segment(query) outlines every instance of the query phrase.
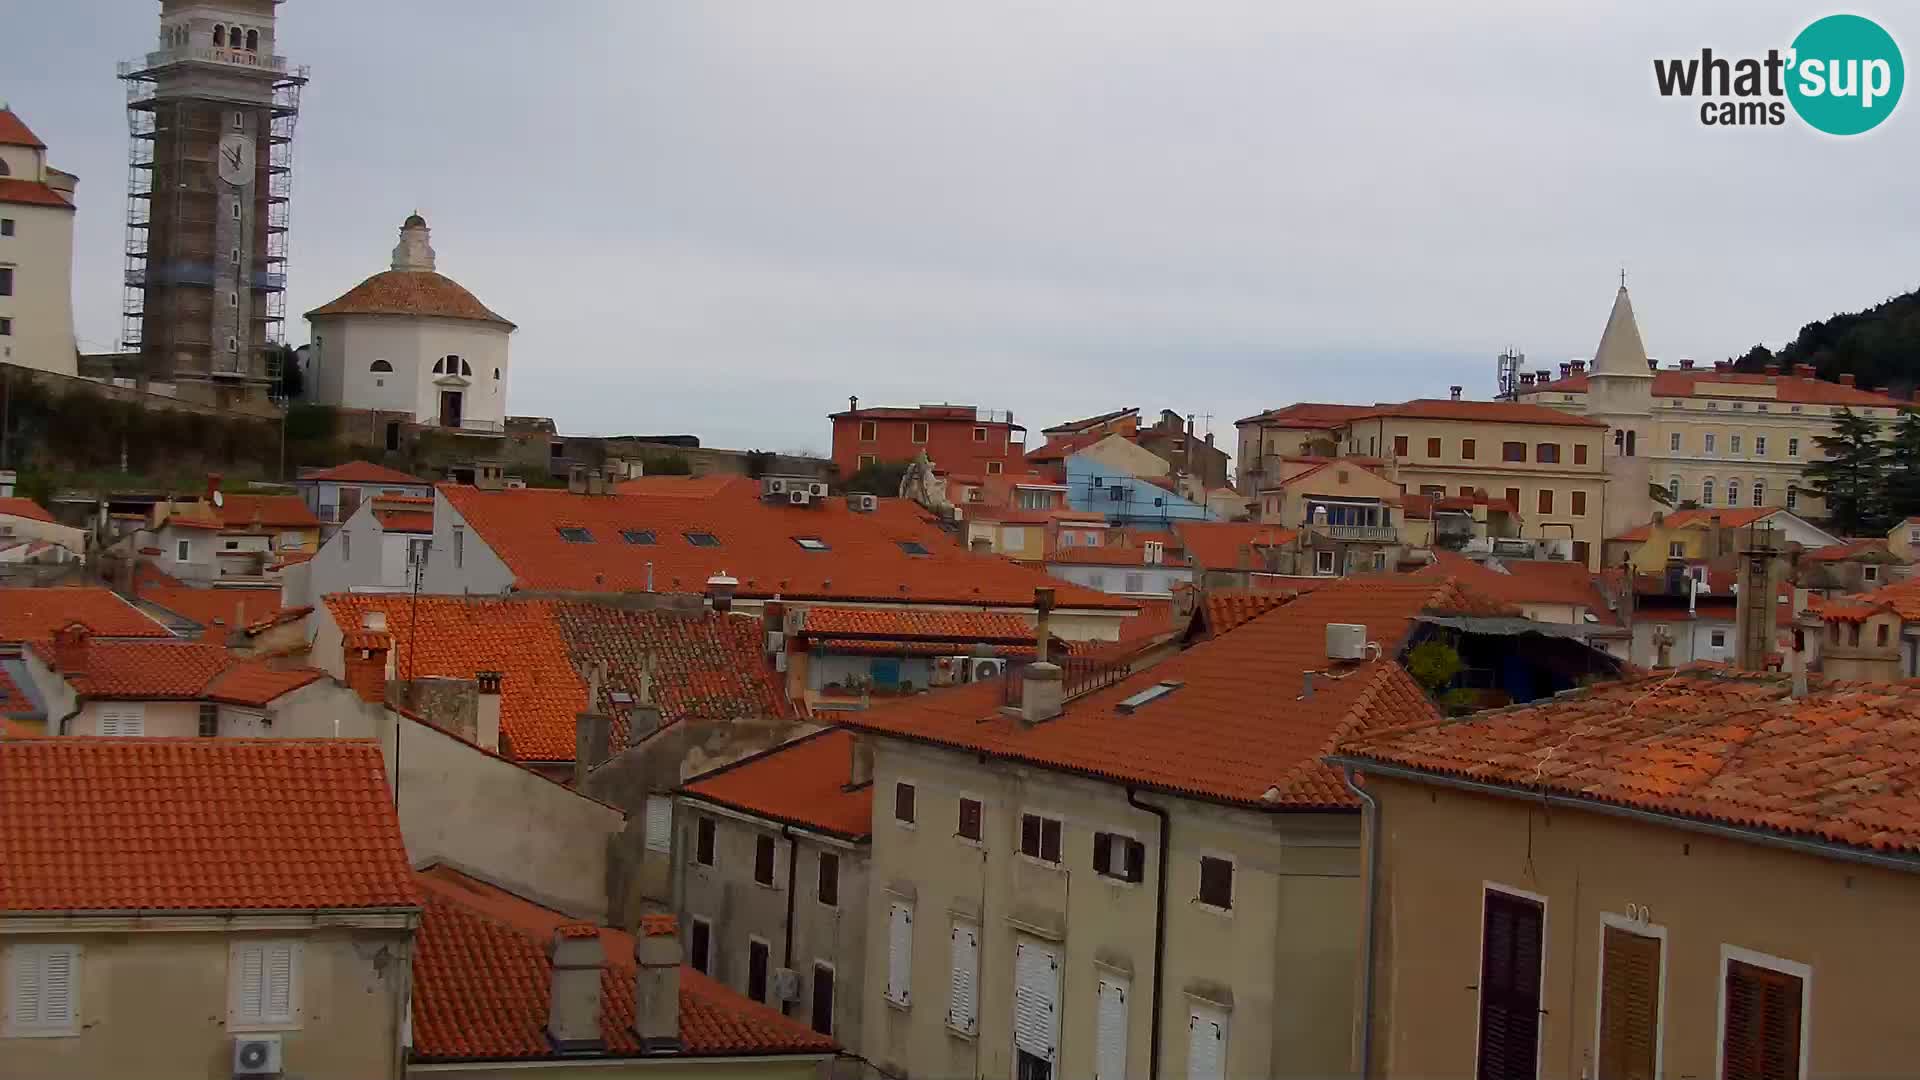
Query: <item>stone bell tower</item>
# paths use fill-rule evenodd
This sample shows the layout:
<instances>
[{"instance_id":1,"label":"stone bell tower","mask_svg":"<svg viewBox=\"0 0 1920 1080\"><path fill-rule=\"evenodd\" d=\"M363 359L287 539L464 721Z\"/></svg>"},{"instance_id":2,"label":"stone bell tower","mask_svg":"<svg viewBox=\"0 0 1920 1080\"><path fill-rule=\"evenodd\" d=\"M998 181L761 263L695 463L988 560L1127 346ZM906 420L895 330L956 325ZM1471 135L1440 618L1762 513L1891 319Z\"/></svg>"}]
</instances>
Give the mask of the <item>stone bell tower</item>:
<instances>
[{"instance_id":1,"label":"stone bell tower","mask_svg":"<svg viewBox=\"0 0 1920 1080\"><path fill-rule=\"evenodd\" d=\"M1589 373L1588 416L1608 423L1609 431L1602 452L1607 485L1604 496L1603 536L1615 536L1650 520L1655 505L1649 491L1655 430L1652 407L1653 373L1637 324L1623 275Z\"/></svg>"}]
</instances>

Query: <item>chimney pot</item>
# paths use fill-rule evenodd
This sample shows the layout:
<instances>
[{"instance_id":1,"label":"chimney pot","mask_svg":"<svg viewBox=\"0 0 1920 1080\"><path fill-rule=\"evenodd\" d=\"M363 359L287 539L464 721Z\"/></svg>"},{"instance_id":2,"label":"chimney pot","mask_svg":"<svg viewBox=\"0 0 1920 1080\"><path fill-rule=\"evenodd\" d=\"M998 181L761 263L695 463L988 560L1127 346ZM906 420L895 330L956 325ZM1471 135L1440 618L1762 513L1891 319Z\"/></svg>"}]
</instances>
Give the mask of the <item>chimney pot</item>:
<instances>
[{"instance_id":1,"label":"chimney pot","mask_svg":"<svg viewBox=\"0 0 1920 1080\"><path fill-rule=\"evenodd\" d=\"M635 1008L633 1032L638 1039L643 1053L669 1054L680 1052L679 983L682 954L675 915L667 914L642 915L639 931L635 938Z\"/></svg>"},{"instance_id":2,"label":"chimney pot","mask_svg":"<svg viewBox=\"0 0 1920 1080\"><path fill-rule=\"evenodd\" d=\"M1838 376L1839 385L1851 387L1856 385L1856 377L1854 373L1843 373Z\"/></svg>"},{"instance_id":3,"label":"chimney pot","mask_svg":"<svg viewBox=\"0 0 1920 1080\"><path fill-rule=\"evenodd\" d=\"M849 411L857 413L859 408L859 400L857 396L849 396Z\"/></svg>"},{"instance_id":4,"label":"chimney pot","mask_svg":"<svg viewBox=\"0 0 1920 1080\"><path fill-rule=\"evenodd\" d=\"M1776 362L1765 364L1763 370L1769 376L1777 376L1781 370L1781 365Z\"/></svg>"},{"instance_id":5,"label":"chimney pot","mask_svg":"<svg viewBox=\"0 0 1920 1080\"><path fill-rule=\"evenodd\" d=\"M1058 716L1063 710L1065 697L1062 668L1042 658L1021 671L1022 681L1020 711L1022 723L1035 725ZM1044 657L1047 644L1043 635L1040 642L1040 654Z\"/></svg>"},{"instance_id":6,"label":"chimney pot","mask_svg":"<svg viewBox=\"0 0 1920 1080\"><path fill-rule=\"evenodd\" d=\"M604 1049L602 1030L602 978L606 963L604 946L597 927L589 923L571 922L557 927L549 944L551 971L550 1003L547 1036L555 1048L563 1054L596 1053Z\"/></svg>"},{"instance_id":7,"label":"chimney pot","mask_svg":"<svg viewBox=\"0 0 1920 1080\"><path fill-rule=\"evenodd\" d=\"M475 744L492 752L499 752L501 701L503 674L496 671L483 671L475 673L478 692L476 704Z\"/></svg>"},{"instance_id":8,"label":"chimney pot","mask_svg":"<svg viewBox=\"0 0 1920 1080\"><path fill-rule=\"evenodd\" d=\"M718 613L725 613L730 611L740 581L723 570L707 579L706 597L712 610Z\"/></svg>"},{"instance_id":9,"label":"chimney pot","mask_svg":"<svg viewBox=\"0 0 1920 1080\"><path fill-rule=\"evenodd\" d=\"M1463 387L1459 385L1454 385L1449 387L1450 395L1450 400L1456 401L1460 400L1463 392Z\"/></svg>"},{"instance_id":10,"label":"chimney pot","mask_svg":"<svg viewBox=\"0 0 1920 1080\"><path fill-rule=\"evenodd\" d=\"M362 623L362 628L372 632L384 632L388 629L386 612L370 609L363 614Z\"/></svg>"},{"instance_id":11,"label":"chimney pot","mask_svg":"<svg viewBox=\"0 0 1920 1080\"><path fill-rule=\"evenodd\" d=\"M55 632L53 641L56 666L62 674L70 677L84 677L88 672L89 643L92 631L85 625L76 621Z\"/></svg>"},{"instance_id":12,"label":"chimney pot","mask_svg":"<svg viewBox=\"0 0 1920 1080\"><path fill-rule=\"evenodd\" d=\"M1689 358L1683 358L1679 360L1679 368L1684 371L1690 371L1694 369L1695 363L1693 359Z\"/></svg>"},{"instance_id":13,"label":"chimney pot","mask_svg":"<svg viewBox=\"0 0 1920 1080\"><path fill-rule=\"evenodd\" d=\"M1815 377L1815 369L1813 365L1802 363L1800 364L1795 364L1793 368L1793 373L1796 377L1805 378L1811 378Z\"/></svg>"}]
</instances>

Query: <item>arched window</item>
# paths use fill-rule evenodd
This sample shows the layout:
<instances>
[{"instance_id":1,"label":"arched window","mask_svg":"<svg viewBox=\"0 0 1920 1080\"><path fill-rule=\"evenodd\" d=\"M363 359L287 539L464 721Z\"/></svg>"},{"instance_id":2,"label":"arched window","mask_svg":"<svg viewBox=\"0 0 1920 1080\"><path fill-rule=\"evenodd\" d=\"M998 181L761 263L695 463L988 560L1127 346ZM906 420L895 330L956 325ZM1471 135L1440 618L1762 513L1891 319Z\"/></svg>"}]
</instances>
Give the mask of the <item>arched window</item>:
<instances>
[{"instance_id":1,"label":"arched window","mask_svg":"<svg viewBox=\"0 0 1920 1080\"><path fill-rule=\"evenodd\" d=\"M1792 510L1797 509L1798 494L1797 487L1789 485L1786 491L1785 505L1788 510Z\"/></svg>"},{"instance_id":2,"label":"arched window","mask_svg":"<svg viewBox=\"0 0 1920 1080\"><path fill-rule=\"evenodd\" d=\"M0 159L0 176L6 176L10 175L10 170L4 159Z\"/></svg>"},{"instance_id":3,"label":"arched window","mask_svg":"<svg viewBox=\"0 0 1920 1080\"><path fill-rule=\"evenodd\" d=\"M1716 483L1714 477L1707 477L1702 481L1701 496L1701 503L1704 507L1713 505L1715 497Z\"/></svg>"},{"instance_id":4,"label":"arched window","mask_svg":"<svg viewBox=\"0 0 1920 1080\"><path fill-rule=\"evenodd\" d=\"M444 373L445 367L445 359L443 358L435 362L431 373L438 375Z\"/></svg>"},{"instance_id":5,"label":"arched window","mask_svg":"<svg viewBox=\"0 0 1920 1080\"><path fill-rule=\"evenodd\" d=\"M461 375L470 377L473 373L469 363L464 359L460 359Z\"/></svg>"},{"instance_id":6,"label":"arched window","mask_svg":"<svg viewBox=\"0 0 1920 1080\"><path fill-rule=\"evenodd\" d=\"M245 48L249 51L255 51L258 47L258 33L257 29L251 29L247 31Z\"/></svg>"},{"instance_id":7,"label":"arched window","mask_svg":"<svg viewBox=\"0 0 1920 1080\"><path fill-rule=\"evenodd\" d=\"M1727 487L1727 505L1731 507L1738 506L1741 492L1741 484L1739 478L1730 478Z\"/></svg>"},{"instance_id":8,"label":"arched window","mask_svg":"<svg viewBox=\"0 0 1920 1080\"><path fill-rule=\"evenodd\" d=\"M213 30L213 43L215 47L223 47L225 43L225 27L217 23Z\"/></svg>"},{"instance_id":9,"label":"arched window","mask_svg":"<svg viewBox=\"0 0 1920 1080\"><path fill-rule=\"evenodd\" d=\"M1670 477L1667 488L1670 501L1677 505L1680 500L1681 479L1677 474Z\"/></svg>"},{"instance_id":10,"label":"arched window","mask_svg":"<svg viewBox=\"0 0 1920 1080\"><path fill-rule=\"evenodd\" d=\"M376 373L391 373L394 369L390 362L383 359L376 359L370 366L369 371Z\"/></svg>"},{"instance_id":11,"label":"arched window","mask_svg":"<svg viewBox=\"0 0 1920 1080\"><path fill-rule=\"evenodd\" d=\"M1753 485L1753 505L1756 507L1764 507L1766 504L1766 487L1764 479L1757 479Z\"/></svg>"}]
</instances>

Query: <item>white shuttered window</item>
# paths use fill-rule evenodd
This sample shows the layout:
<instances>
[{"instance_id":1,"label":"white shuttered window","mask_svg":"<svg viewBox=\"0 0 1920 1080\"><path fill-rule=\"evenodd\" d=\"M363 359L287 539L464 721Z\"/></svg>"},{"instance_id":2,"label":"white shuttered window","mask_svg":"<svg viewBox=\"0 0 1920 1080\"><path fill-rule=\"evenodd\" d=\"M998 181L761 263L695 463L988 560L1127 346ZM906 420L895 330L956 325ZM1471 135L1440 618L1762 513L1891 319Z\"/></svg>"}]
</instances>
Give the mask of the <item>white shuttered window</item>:
<instances>
[{"instance_id":1,"label":"white shuttered window","mask_svg":"<svg viewBox=\"0 0 1920 1080\"><path fill-rule=\"evenodd\" d=\"M1223 1011L1195 1005L1190 1012L1190 1023L1188 1065L1188 1080L1224 1080L1227 1049L1227 1016Z\"/></svg>"},{"instance_id":2,"label":"white shuttered window","mask_svg":"<svg viewBox=\"0 0 1920 1080\"><path fill-rule=\"evenodd\" d=\"M77 1006L80 951L75 945L16 945L8 948L7 969L8 1033L20 1035L78 1034Z\"/></svg>"},{"instance_id":3,"label":"white shuttered window","mask_svg":"<svg viewBox=\"0 0 1920 1080\"><path fill-rule=\"evenodd\" d=\"M1022 942L1016 946L1014 1018L1015 1040L1017 1048L1049 1062L1055 1062L1059 1037L1059 958L1056 952L1034 943Z\"/></svg>"},{"instance_id":4,"label":"white shuttered window","mask_svg":"<svg viewBox=\"0 0 1920 1080\"><path fill-rule=\"evenodd\" d=\"M144 735L144 706L139 704L103 704L98 715L98 733L102 736L138 737Z\"/></svg>"},{"instance_id":5,"label":"white shuttered window","mask_svg":"<svg viewBox=\"0 0 1920 1080\"><path fill-rule=\"evenodd\" d=\"M895 902L890 905L888 924L888 953L886 997L897 1005L910 1005L910 990L912 931L912 909L907 903Z\"/></svg>"},{"instance_id":6,"label":"white shuttered window","mask_svg":"<svg viewBox=\"0 0 1920 1080\"><path fill-rule=\"evenodd\" d=\"M1128 983L1118 977L1102 975L1097 982L1096 1045L1095 1080L1125 1080L1127 1055Z\"/></svg>"},{"instance_id":7,"label":"white shuttered window","mask_svg":"<svg viewBox=\"0 0 1920 1080\"><path fill-rule=\"evenodd\" d=\"M659 853L670 853L673 818L673 803L671 798L663 796L648 796L645 806L645 846L647 850Z\"/></svg>"},{"instance_id":8,"label":"white shuttered window","mask_svg":"<svg viewBox=\"0 0 1920 1080\"><path fill-rule=\"evenodd\" d=\"M950 1004L947 1022L955 1030L971 1034L977 1033L977 986L979 930L971 924L955 923L952 930L952 946Z\"/></svg>"},{"instance_id":9,"label":"white shuttered window","mask_svg":"<svg viewBox=\"0 0 1920 1080\"><path fill-rule=\"evenodd\" d=\"M256 1029L294 1026L297 1021L298 996L297 989L300 946L295 942L282 940L235 942L230 953L231 1002L229 1026L242 1029Z\"/></svg>"}]
</instances>

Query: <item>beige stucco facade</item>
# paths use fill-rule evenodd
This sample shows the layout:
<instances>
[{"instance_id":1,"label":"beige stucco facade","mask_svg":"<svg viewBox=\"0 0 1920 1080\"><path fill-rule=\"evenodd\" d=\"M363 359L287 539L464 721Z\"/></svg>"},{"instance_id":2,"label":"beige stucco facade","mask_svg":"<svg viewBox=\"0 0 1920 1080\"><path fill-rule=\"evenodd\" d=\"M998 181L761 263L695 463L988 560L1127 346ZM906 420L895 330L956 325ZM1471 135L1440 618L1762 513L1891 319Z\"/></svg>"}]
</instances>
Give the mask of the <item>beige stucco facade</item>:
<instances>
[{"instance_id":1,"label":"beige stucco facade","mask_svg":"<svg viewBox=\"0 0 1920 1080\"><path fill-rule=\"evenodd\" d=\"M915 1077L1014 1076L1014 967L1020 946L1049 950L1058 961L1056 1077L1094 1076L1099 982L1125 987L1124 1055L1130 1076L1149 1075L1159 839L1156 817L1129 805L1125 786L883 738L875 738L875 817L862 1054L884 1068ZM1166 808L1170 821L1159 1076L1171 1080L1187 1077L1190 1018L1196 1010L1225 1024L1225 1077L1335 1077L1351 1074L1360 901L1358 819L1353 815L1264 813L1149 793L1142 800ZM958 1033L948 1023L955 928L978 937L975 1031ZM1100 831L1137 839L1145 848L1145 878L1134 884L1092 870L1093 836ZM895 904L911 912L908 1004L889 1000L890 925ZM1023 813L1061 821L1060 863L1050 864L1019 852ZM1198 902L1201 857L1226 858L1234 863L1231 911ZM982 841L957 835L961 798L982 803ZM915 785L916 820L909 826L893 820L895 785Z\"/></svg>"},{"instance_id":2,"label":"beige stucco facade","mask_svg":"<svg viewBox=\"0 0 1920 1080\"><path fill-rule=\"evenodd\" d=\"M523 1080L547 1074L563 1077L590 1077L599 1080L787 1080L818 1080L823 1062L831 1059L825 1055L785 1055L760 1057L738 1056L708 1058L692 1057L659 1057L625 1060L554 1060L515 1064L489 1063L414 1065L407 1070L408 1077L432 1077L450 1080Z\"/></svg>"},{"instance_id":3,"label":"beige stucco facade","mask_svg":"<svg viewBox=\"0 0 1920 1080\"><path fill-rule=\"evenodd\" d=\"M679 911L682 941L690 948L696 923L708 926L707 975L747 996L751 944L757 941L769 949L769 969L791 966L799 978L795 1000L783 1003L769 993L769 1003L805 1025L814 1022L811 1009L818 967L831 971L834 1006L830 1034L844 1046L860 1046L868 927L869 873L868 845L810 831L789 828L684 794L676 799L675 853L680 879ZM774 841L773 884L754 881L756 848L763 835ZM714 861L709 867L697 859L696 833L702 817L714 822ZM837 859L837 899L833 904L821 900L821 855ZM788 944L789 909L793 941Z\"/></svg>"},{"instance_id":4,"label":"beige stucco facade","mask_svg":"<svg viewBox=\"0 0 1920 1080\"><path fill-rule=\"evenodd\" d=\"M0 218L9 226L0 232L0 268L12 270L11 292L0 294L0 318L7 332L0 335L0 361L70 375L76 373L77 361L71 297L75 208L0 199ZM0 176L46 185L71 202L75 196L76 178L47 166L45 149L0 142Z\"/></svg>"},{"instance_id":5,"label":"beige stucco facade","mask_svg":"<svg viewBox=\"0 0 1920 1080\"><path fill-rule=\"evenodd\" d=\"M1346 454L1385 459L1387 475L1412 494L1437 489L1452 497L1482 489L1491 498L1513 498L1517 512L1516 532L1522 538L1572 540L1590 569L1598 569L1601 552L1603 503L1607 486L1602 461L1604 428L1582 423L1564 425L1384 416L1352 421L1340 430ZM1524 460L1505 460L1507 444L1517 444ZM1557 460L1542 460L1541 446L1555 446Z\"/></svg>"},{"instance_id":6,"label":"beige stucco facade","mask_svg":"<svg viewBox=\"0 0 1920 1080\"><path fill-rule=\"evenodd\" d=\"M69 916L0 918L0 951L36 944L77 945L77 1030L71 1035L20 1037L6 1015L0 1015L0 1080L40 1080L47 1077L155 1077L224 1080L234 1075L230 1002L234 980L230 962L236 942L285 939L295 942L293 1023L246 1029L278 1035L288 1076L361 1080L400 1076L400 1048L411 964L413 914L322 913L317 915L100 917Z\"/></svg>"},{"instance_id":7,"label":"beige stucco facade","mask_svg":"<svg viewBox=\"0 0 1920 1080\"><path fill-rule=\"evenodd\" d=\"M1744 958L1804 975L1804 1077L1902 1075L1920 1055L1920 1034L1901 975L1920 950L1910 927L1920 892L1920 877L1897 871L1521 798L1495 797L1368 774L1366 785L1381 800L1383 830L1373 1033L1376 1076L1414 1078L1471 1076L1475 1063L1483 894L1493 888L1544 902L1540 1078L1558 1080L1594 1077L1602 930L1611 924L1660 942L1658 1074L1668 1077L1717 1077L1724 960Z\"/></svg>"}]
</instances>

